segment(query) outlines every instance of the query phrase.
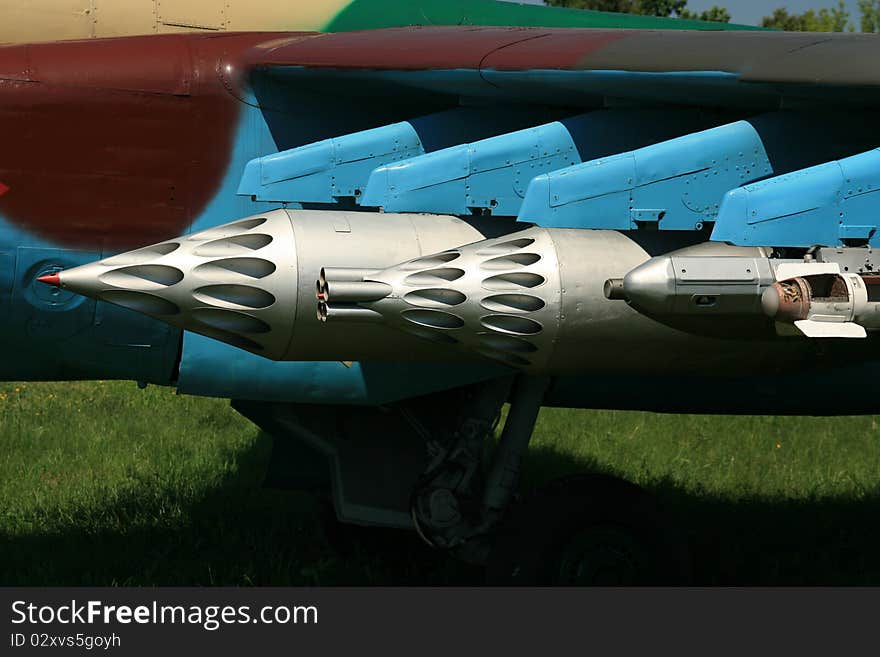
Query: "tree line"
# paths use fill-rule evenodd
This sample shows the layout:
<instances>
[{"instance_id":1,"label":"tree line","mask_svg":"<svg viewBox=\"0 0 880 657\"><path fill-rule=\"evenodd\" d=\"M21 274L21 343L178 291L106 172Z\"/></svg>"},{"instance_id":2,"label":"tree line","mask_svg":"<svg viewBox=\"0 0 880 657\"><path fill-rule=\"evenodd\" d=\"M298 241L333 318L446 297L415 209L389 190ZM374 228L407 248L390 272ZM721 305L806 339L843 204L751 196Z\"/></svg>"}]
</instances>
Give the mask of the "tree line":
<instances>
[{"instance_id":1,"label":"tree line","mask_svg":"<svg viewBox=\"0 0 880 657\"><path fill-rule=\"evenodd\" d=\"M547 5L563 7L666 17L721 22L728 22L732 19L729 11L721 6L713 6L709 9L699 12L691 11L687 6L688 0L545 0ZM762 27L793 31L810 31L831 32L854 31L855 26L843 0L839 0L837 5L816 10L810 9L800 13L789 12L784 6L774 10L771 15L764 16L761 23ZM874 33L880 31L880 0L858 0L859 17L858 22L862 32Z\"/></svg>"}]
</instances>

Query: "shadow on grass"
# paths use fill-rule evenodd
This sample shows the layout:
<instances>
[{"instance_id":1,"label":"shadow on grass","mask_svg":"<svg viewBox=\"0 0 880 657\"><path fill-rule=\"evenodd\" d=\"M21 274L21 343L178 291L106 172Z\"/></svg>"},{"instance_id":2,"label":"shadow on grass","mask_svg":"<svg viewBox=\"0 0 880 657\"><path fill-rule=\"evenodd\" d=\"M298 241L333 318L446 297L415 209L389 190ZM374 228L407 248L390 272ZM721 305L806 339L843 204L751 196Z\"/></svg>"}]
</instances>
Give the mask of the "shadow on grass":
<instances>
[{"instance_id":1,"label":"shadow on grass","mask_svg":"<svg viewBox=\"0 0 880 657\"><path fill-rule=\"evenodd\" d=\"M657 498L675 525L687 538L693 566L693 585L877 585L880 581L880 527L875 520L880 512L880 490L869 492L863 499L831 498L795 500L756 498L732 499L710 493L700 494L685 490L669 479L657 480L647 487ZM567 455L548 449L536 449L529 454L526 488L538 487L548 472L554 477L587 471L614 475L595 462L574 462Z\"/></svg>"},{"instance_id":2,"label":"shadow on grass","mask_svg":"<svg viewBox=\"0 0 880 657\"><path fill-rule=\"evenodd\" d=\"M74 519L64 533L0 536L0 583L7 585L356 585L481 584L481 570L458 563L424 546L412 532L334 527L323 522L322 506L314 495L260 488L272 438L263 433L249 451L240 455L237 470L203 498L187 502L177 490L161 495L123 497L101 511L102 522L79 523ZM863 500L829 499L804 501L736 500L687 493L669 481L661 481L650 488L688 537L694 563L694 584L708 585L880 584L880 533L876 521L880 508L880 490ZM563 454L538 448L530 454L525 486L538 486L542 479L588 470L601 471L597 464L576 463ZM165 522L166 509L181 504L184 512Z\"/></svg>"},{"instance_id":3,"label":"shadow on grass","mask_svg":"<svg viewBox=\"0 0 880 657\"><path fill-rule=\"evenodd\" d=\"M69 528L62 532L11 536L0 531L0 585L14 586L73 585L324 585L466 583L479 581L480 572L448 560L443 554L426 548L413 532L352 528L340 530L325 520L326 513L315 495L261 487L273 439L262 432L251 448L238 454L235 471L206 495L191 501L177 488L156 491L156 482L145 483L143 496L136 490L99 510L89 510L87 519L72 516ZM182 513L168 513L179 505Z\"/></svg>"}]
</instances>

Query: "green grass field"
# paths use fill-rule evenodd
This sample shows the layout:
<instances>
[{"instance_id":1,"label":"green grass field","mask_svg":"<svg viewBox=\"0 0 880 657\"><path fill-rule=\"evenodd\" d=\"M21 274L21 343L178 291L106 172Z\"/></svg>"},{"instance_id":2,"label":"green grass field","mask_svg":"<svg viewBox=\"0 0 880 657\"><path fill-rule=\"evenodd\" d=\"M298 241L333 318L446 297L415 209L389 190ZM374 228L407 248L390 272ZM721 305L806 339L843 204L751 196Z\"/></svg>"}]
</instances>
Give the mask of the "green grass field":
<instances>
[{"instance_id":1,"label":"green grass field","mask_svg":"<svg viewBox=\"0 0 880 657\"><path fill-rule=\"evenodd\" d=\"M482 573L423 547L413 534L383 530L335 529L323 522L319 504L308 494L266 489L260 485L271 450L271 439L235 413L225 401L177 396L171 390L155 387L142 391L130 382L0 384L0 585L174 585L480 584ZM654 491L687 534L694 560L696 584L880 584L880 532L875 528L880 502L880 444L877 417L807 418L667 416L645 413L544 409L522 481L525 492L556 476L587 470L619 474Z\"/></svg>"}]
</instances>

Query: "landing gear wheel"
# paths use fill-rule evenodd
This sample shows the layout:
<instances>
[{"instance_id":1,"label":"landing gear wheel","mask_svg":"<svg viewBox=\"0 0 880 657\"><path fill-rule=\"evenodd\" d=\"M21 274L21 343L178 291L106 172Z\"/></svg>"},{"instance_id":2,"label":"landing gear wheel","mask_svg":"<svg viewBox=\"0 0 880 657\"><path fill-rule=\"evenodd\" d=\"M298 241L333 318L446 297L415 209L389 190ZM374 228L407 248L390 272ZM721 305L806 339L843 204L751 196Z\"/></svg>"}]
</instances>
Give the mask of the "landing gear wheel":
<instances>
[{"instance_id":1,"label":"landing gear wheel","mask_svg":"<svg viewBox=\"0 0 880 657\"><path fill-rule=\"evenodd\" d=\"M689 569L685 542L673 532L653 497L639 487L618 478L601 475L581 475L555 481L518 507L511 508L508 517L499 529L487 570L487 583L498 585L563 585L596 586L678 584L687 583Z\"/></svg>"}]
</instances>

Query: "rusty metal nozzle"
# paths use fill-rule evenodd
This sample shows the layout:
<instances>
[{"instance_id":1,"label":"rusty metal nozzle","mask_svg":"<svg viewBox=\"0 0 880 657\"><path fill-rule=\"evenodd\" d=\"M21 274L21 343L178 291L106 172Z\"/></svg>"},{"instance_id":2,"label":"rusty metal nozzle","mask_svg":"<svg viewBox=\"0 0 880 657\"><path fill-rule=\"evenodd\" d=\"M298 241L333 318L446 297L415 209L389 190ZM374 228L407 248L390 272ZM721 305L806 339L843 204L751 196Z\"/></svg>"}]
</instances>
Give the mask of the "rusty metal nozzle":
<instances>
[{"instance_id":1,"label":"rusty metal nozzle","mask_svg":"<svg viewBox=\"0 0 880 657\"><path fill-rule=\"evenodd\" d=\"M802 276L775 283L766 289L762 295L761 301L762 309L767 316L783 322L792 322L807 319L811 305L812 297L811 289L807 281Z\"/></svg>"}]
</instances>

